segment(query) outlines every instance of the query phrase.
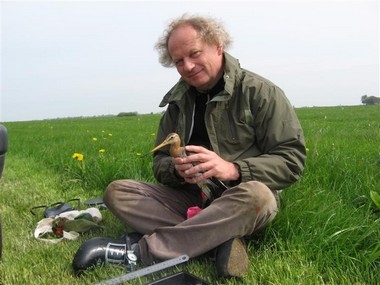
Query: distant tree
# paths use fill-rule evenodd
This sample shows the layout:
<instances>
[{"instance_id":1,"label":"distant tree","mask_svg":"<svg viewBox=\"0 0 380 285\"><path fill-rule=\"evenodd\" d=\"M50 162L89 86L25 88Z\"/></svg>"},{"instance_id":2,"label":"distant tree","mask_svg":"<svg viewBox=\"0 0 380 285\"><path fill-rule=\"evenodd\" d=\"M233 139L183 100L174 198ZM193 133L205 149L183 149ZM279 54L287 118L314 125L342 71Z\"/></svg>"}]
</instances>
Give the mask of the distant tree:
<instances>
[{"instance_id":1,"label":"distant tree","mask_svg":"<svg viewBox=\"0 0 380 285\"><path fill-rule=\"evenodd\" d=\"M116 116L120 117L133 116L137 116L138 114L138 112L121 112Z\"/></svg>"},{"instance_id":2,"label":"distant tree","mask_svg":"<svg viewBox=\"0 0 380 285\"><path fill-rule=\"evenodd\" d=\"M361 97L361 100L362 104L369 105L379 105L380 103L380 97L370 96L365 95Z\"/></svg>"}]
</instances>

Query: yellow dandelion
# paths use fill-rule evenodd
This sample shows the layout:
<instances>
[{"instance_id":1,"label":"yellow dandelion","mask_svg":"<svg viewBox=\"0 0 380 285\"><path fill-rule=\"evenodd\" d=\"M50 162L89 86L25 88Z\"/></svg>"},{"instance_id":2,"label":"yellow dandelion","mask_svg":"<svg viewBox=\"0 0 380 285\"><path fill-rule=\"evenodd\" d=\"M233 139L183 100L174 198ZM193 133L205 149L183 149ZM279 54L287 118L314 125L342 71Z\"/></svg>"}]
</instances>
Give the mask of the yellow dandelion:
<instances>
[{"instance_id":1,"label":"yellow dandelion","mask_svg":"<svg viewBox=\"0 0 380 285\"><path fill-rule=\"evenodd\" d=\"M112 133L109 133L108 136L112 137Z\"/></svg>"},{"instance_id":2,"label":"yellow dandelion","mask_svg":"<svg viewBox=\"0 0 380 285\"><path fill-rule=\"evenodd\" d=\"M95 137L92 138L93 141L97 141L98 139Z\"/></svg>"},{"instance_id":3,"label":"yellow dandelion","mask_svg":"<svg viewBox=\"0 0 380 285\"><path fill-rule=\"evenodd\" d=\"M84 159L84 155L80 153L74 153L72 156L72 158L77 159L75 160L82 161Z\"/></svg>"},{"instance_id":4,"label":"yellow dandelion","mask_svg":"<svg viewBox=\"0 0 380 285\"><path fill-rule=\"evenodd\" d=\"M105 149L99 149L99 153L105 153Z\"/></svg>"},{"instance_id":5,"label":"yellow dandelion","mask_svg":"<svg viewBox=\"0 0 380 285\"><path fill-rule=\"evenodd\" d=\"M141 156L143 154L139 152L135 154L138 156Z\"/></svg>"}]
</instances>

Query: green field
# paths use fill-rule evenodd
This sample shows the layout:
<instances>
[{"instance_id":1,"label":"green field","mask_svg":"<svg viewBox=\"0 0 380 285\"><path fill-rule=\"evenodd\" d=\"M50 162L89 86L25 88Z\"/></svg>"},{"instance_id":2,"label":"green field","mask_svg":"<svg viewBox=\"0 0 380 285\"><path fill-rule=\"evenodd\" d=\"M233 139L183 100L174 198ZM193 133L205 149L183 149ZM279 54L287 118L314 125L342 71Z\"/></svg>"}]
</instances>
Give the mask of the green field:
<instances>
[{"instance_id":1,"label":"green field","mask_svg":"<svg viewBox=\"0 0 380 285\"><path fill-rule=\"evenodd\" d=\"M305 172L301 180L283 192L280 211L276 219L259 235L255 236L248 245L252 270L245 279L217 280L212 260L206 258L194 260L178 267L152 276L156 279L171 273L184 270L203 278L211 284L378 284L380 279L380 211L370 198L370 191L380 192L380 106L352 106L348 107L320 107L296 109L305 133L308 155ZM122 224L107 211L103 211L102 229L85 233L77 241L66 241L53 245L34 239L33 234L36 224L42 217L33 216L29 211L32 206L79 198L83 201L89 198L101 196L108 183L118 178L129 178L154 182L151 169L152 157L140 157L154 145L159 115L140 115L127 117L100 117L3 123L8 129L9 145L3 177L0 181L0 212L3 229L3 257L0 263L0 285L25 284L91 284L126 273L125 268L110 265L93 269L80 278L73 275L71 264L75 252L84 241L95 236L120 237L125 230ZM146 284L152 281L152 277L130 282L130 284ZM84 158L81 162L72 157L74 153L84 154Z\"/></svg>"}]
</instances>

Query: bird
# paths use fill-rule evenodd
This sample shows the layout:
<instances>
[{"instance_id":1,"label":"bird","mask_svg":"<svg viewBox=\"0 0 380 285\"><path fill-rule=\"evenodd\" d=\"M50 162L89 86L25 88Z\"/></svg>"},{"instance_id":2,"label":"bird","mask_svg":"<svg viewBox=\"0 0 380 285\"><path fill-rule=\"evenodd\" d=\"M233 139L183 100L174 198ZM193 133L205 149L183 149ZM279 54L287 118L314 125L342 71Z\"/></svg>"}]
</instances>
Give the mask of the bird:
<instances>
[{"instance_id":1,"label":"bird","mask_svg":"<svg viewBox=\"0 0 380 285\"><path fill-rule=\"evenodd\" d=\"M203 195L203 199L204 205L208 200L211 202L216 198L221 195L222 192L228 188L223 182L219 180L214 177L210 177L201 181L197 183L198 187L202 190ZM181 141L180 136L176 133L170 133L163 142L145 154L146 155L153 153L158 150L170 144L169 154L170 152L171 157L184 157L188 155L185 149L185 147L181 146ZM199 172L198 175L202 175Z\"/></svg>"}]
</instances>

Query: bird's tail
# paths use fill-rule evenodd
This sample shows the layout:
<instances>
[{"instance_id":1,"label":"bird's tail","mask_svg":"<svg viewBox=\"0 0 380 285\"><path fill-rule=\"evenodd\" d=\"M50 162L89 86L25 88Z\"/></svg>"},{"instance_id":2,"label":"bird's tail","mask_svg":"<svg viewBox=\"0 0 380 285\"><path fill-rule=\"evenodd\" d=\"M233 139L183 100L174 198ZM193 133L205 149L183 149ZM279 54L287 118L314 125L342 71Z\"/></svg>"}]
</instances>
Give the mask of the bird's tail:
<instances>
[{"instance_id":1,"label":"bird's tail","mask_svg":"<svg viewBox=\"0 0 380 285\"><path fill-rule=\"evenodd\" d=\"M203 194L203 204L206 205L206 204L211 202L215 199L220 197L224 191L228 188L223 182L213 177L206 179L200 183L199 184Z\"/></svg>"}]
</instances>

